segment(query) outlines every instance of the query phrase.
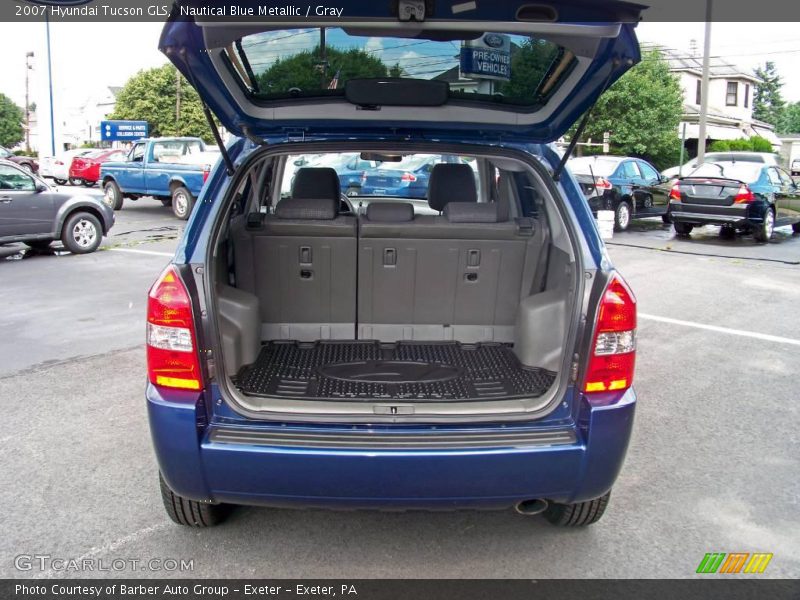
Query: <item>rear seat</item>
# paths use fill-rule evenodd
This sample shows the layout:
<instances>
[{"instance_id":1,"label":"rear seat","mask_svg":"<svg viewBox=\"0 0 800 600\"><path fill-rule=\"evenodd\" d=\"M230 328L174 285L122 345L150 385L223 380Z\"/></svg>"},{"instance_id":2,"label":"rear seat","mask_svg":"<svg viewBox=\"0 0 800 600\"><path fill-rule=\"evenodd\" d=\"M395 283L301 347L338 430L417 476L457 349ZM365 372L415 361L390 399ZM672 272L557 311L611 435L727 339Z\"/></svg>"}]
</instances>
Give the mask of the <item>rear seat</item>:
<instances>
[{"instance_id":1,"label":"rear seat","mask_svg":"<svg viewBox=\"0 0 800 600\"><path fill-rule=\"evenodd\" d=\"M231 226L235 247L235 268L237 287L256 295L259 300L263 339L290 339L302 341L325 339L353 339L355 330L356 310L356 242L357 222L355 217L338 216L340 201L339 180L335 170L327 168L301 168L295 175L292 197L279 201L274 214L252 219L248 226L243 218Z\"/></svg>"},{"instance_id":2,"label":"rear seat","mask_svg":"<svg viewBox=\"0 0 800 600\"><path fill-rule=\"evenodd\" d=\"M400 202L370 204L359 230L358 303L359 338L389 341L409 339L420 340L498 341L511 342L517 309L523 288L522 281L531 230L511 221L497 203L478 203L473 172L468 165L440 164L434 167L429 183L429 205L443 215L414 217L413 206Z\"/></svg>"}]
</instances>

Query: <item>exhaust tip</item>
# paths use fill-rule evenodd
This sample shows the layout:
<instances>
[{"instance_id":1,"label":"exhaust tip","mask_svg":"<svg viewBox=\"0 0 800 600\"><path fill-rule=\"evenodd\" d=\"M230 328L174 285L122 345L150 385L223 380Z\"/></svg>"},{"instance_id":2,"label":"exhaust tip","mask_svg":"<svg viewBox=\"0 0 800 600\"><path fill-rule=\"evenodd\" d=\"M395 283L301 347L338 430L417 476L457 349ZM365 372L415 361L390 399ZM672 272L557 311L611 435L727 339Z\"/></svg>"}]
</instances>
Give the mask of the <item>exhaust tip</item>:
<instances>
[{"instance_id":1,"label":"exhaust tip","mask_svg":"<svg viewBox=\"0 0 800 600\"><path fill-rule=\"evenodd\" d=\"M515 511L521 515L530 516L538 515L546 510L548 506L548 502L543 499L531 499L522 501L515 505Z\"/></svg>"}]
</instances>

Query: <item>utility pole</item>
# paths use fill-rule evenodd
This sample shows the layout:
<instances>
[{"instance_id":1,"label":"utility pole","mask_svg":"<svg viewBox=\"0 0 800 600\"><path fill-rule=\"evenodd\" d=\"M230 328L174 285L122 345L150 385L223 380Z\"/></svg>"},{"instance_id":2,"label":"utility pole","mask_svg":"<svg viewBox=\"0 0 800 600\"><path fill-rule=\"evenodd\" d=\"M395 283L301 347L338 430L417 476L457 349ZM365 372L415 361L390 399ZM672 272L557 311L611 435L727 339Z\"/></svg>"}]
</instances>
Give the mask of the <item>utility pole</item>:
<instances>
[{"instance_id":1,"label":"utility pole","mask_svg":"<svg viewBox=\"0 0 800 600\"><path fill-rule=\"evenodd\" d=\"M50 123L50 144L51 156L55 156L55 138L54 117L53 94L52 71L51 47L49 14L46 10L45 15L47 51L48 73L49 101Z\"/></svg>"},{"instance_id":2,"label":"utility pole","mask_svg":"<svg viewBox=\"0 0 800 600\"><path fill-rule=\"evenodd\" d=\"M712 17L712 0L706 0L706 14L704 46L703 65L701 87L701 101L699 121L697 165L702 165L705 160L705 153L707 122L710 60L711 21Z\"/></svg>"},{"instance_id":3,"label":"utility pole","mask_svg":"<svg viewBox=\"0 0 800 600\"><path fill-rule=\"evenodd\" d=\"M34 57L34 52L28 51L26 54L26 64L25 87L25 127L26 151L31 152L30 141L30 109L29 86L29 72L32 68L29 60Z\"/></svg>"},{"instance_id":4,"label":"utility pole","mask_svg":"<svg viewBox=\"0 0 800 600\"><path fill-rule=\"evenodd\" d=\"M176 66L176 77L177 75L176 84L176 130L178 135L182 134L181 133L180 123L181 111L181 75Z\"/></svg>"},{"instance_id":5,"label":"utility pole","mask_svg":"<svg viewBox=\"0 0 800 600\"><path fill-rule=\"evenodd\" d=\"M326 36L326 27L320 27L320 54L321 88L324 89L328 86L326 72L327 74L327 59Z\"/></svg>"}]
</instances>

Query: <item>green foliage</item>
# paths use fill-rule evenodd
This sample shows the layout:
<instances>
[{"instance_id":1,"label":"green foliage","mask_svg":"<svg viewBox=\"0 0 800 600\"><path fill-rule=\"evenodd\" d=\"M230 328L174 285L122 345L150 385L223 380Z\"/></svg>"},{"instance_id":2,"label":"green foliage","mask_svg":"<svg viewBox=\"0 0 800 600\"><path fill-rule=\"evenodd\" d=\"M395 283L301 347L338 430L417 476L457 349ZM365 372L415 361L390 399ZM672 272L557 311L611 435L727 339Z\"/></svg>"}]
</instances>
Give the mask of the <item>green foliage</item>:
<instances>
[{"instance_id":1,"label":"green foliage","mask_svg":"<svg viewBox=\"0 0 800 600\"><path fill-rule=\"evenodd\" d=\"M789 103L783 108L780 121L777 128L780 134L800 134L800 102L796 102L794 103Z\"/></svg>"},{"instance_id":2,"label":"green foliage","mask_svg":"<svg viewBox=\"0 0 800 600\"><path fill-rule=\"evenodd\" d=\"M28 157L37 158L38 156L38 152L33 150L29 151L24 149L14 150L14 155L19 156L24 156Z\"/></svg>"},{"instance_id":3,"label":"green foliage","mask_svg":"<svg viewBox=\"0 0 800 600\"><path fill-rule=\"evenodd\" d=\"M23 127L24 115L23 110L4 94L0 93L0 145L4 146L11 147L21 142L24 138L24 131Z\"/></svg>"},{"instance_id":4,"label":"green foliage","mask_svg":"<svg viewBox=\"0 0 800 600\"><path fill-rule=\"evenodd\" d=\"M497 85L497 91L510 98L529 101L533 99L543 78L558 55L558 48L552 44L535 38L530 38L513 50L511 60L511 80Z\"/></svg>"},{"instance_id":5,"label":"green foliage","mask_svg":"<svg viewBox=\"0 0 800 600\"><path fill-rule=\"evenodd\" d=\"M781 94L783 83L773 62L767 61L763 67L756 68L754 72L755 76L761 79L762 83L756 84L753 97L753 117L764 122L777 126L781 120L781 115L785 104Z\"/></svg>"},{"instance_id":6,"label":"green foliage","mask_svg":"<svg viewBox=\"0 0 800 600\"><path fill-rule=\"evenodd\" d=\"M715 141L710 145L708 150L712 152L743 151L760 152L772 153L773 149L772 144L765 138L759 136L755 136L751 138L743 138L732 140L721 140Z\"/></svg>"},{"instance_id":7,"label":"green foliage","mask_svg":"<svg viewBox=\"0 0 800 600\"><path fill-rule=\"evenodd\" d=\"M181 78L180 93L181 97L180 112L180 120L176 119L177 81L178 74L174 66L168 64L161 67L140 71L129 79L118 95L115 109L108 119L143 120L150 124L150 135L154 137L163 136L197 136L207 141L214 140L203 112L199 96L183 77Z\"/></svg>"},{"instance_id":8,"label":"green foliage","mask_svg":"<svg viewBox=\"0 0 800 600\"><path fill-rule=\"evenodd\" d=\"M680 139L678 135L678 126L682 114L683 98L678 79L669 70L668 64L662 57L659 51L654 49L643 54L642 61L611 86L599 99L593 110L581 142L591 138L593 142L602 141L604 132L610 132L610 145L612 154L644 157L661 170L678 162L680 154Z\"/></svg>"},{"instance_id":9,"label":"green foliage","mask_svg":"<svg viewBox=\"0 0 800 600\"><path fill-rule=\"evenodd\" d=\"M389 71L381 60L360 49L341 50L330 46L326 48L327 65L324 74L320 47L316 46L313 50L300 52L288 58L276 61L266 70L256 76L259 89L263 94L284 94L291 88L298 88L304 91L326 89L338 71L340 82L354 78L386 77L388 73L395 73L391 76L400 76L401 68L397 64Z\"/></svg>"}]
</instances>

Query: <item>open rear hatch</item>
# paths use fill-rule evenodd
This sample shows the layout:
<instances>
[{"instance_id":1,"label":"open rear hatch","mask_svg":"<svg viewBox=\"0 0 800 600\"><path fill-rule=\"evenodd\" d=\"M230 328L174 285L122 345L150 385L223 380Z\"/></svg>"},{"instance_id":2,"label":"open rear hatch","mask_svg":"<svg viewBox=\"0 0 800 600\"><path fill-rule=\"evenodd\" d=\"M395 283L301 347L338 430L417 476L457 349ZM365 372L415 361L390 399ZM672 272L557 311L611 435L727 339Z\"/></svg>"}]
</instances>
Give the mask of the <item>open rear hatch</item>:
<instances>
[{"instance_id":1,"label":"open rear hatch","mask_svg":"<svg viewBox=\"0 0 800 600\"><path fill-rule=\"evenodd\" d=\"M282 11L259 8L256 2L239 2L254 9L253 16L239 18L230 14L228 5L219 2L216 13L208 10L208 1L178 0L161 37L160 48L192 83L225 128L236 135L253 137L362 131L387 133L410 128L420 135L474 131L521 138L531 142L550 142L562 136L608 86L640 59L639 46L633 31L643 6L623 2L570 0L563 2L486 1L458 2L394 0L385 2L341 1L339 16L315 15L317 7L300 5L301 15L280 16Z\"/></svg>"}]
</instances>

